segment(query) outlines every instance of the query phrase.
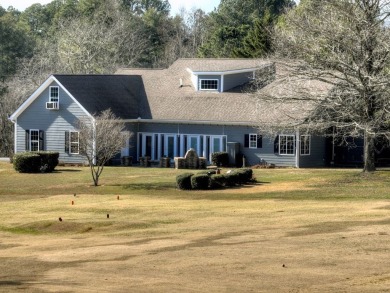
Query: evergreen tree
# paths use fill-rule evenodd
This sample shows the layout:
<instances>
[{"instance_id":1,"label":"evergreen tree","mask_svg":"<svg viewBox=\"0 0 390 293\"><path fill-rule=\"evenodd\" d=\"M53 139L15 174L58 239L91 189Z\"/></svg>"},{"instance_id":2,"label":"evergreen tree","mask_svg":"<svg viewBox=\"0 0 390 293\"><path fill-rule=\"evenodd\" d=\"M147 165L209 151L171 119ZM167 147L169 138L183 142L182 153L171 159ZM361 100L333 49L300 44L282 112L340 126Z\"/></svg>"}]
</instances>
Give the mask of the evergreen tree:
<instances>
[{"instance_id":1,"label":"evergreen tree","mask_svg":"<svg viewBox=\"0 0 390 293\"><path fill-rule=\"evenodd\" d=\"M271 42L270 34L272 27L277 21L279 16L288 8L293 6L295 2L288 0L222 0L216 12L211 12L208 23L209 30L207 38L209 40L200 48L198 53L200 57L233 57L240 56L245 57L262 56L270 50ZM259 42L265 42L261 45ZM260 36L256 36L259 32Z\"/></svg>"}]
</instances>

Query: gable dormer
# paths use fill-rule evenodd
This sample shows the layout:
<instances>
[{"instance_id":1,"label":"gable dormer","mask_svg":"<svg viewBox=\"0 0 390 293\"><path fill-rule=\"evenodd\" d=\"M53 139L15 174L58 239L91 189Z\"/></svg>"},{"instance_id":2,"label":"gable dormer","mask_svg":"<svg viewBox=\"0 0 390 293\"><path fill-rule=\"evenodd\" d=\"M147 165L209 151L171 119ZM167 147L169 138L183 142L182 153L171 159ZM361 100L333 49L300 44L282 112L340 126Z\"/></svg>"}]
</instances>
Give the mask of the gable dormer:
<instances>
[{"instance_id":1,"label":"gable dormer","mask_svg":"<svg viewBox=\"0 0 390 293\"><path fill-rule=\"evenodd\" d=\"M196 91L225 92L242 85L246 84L250 82L256 78L256 74L260 69L264 68L264 63L260 66L253 66L247 68L243 68L238 65L237 64L237 68L234 68L234 64L230 64L230 66L225 68L218 68L218 65L214 68L206 65L203 70L201 66L197 68L187 68L187 70L191 76L192 85L193 85Z\"/></svg>"}]
</instances>

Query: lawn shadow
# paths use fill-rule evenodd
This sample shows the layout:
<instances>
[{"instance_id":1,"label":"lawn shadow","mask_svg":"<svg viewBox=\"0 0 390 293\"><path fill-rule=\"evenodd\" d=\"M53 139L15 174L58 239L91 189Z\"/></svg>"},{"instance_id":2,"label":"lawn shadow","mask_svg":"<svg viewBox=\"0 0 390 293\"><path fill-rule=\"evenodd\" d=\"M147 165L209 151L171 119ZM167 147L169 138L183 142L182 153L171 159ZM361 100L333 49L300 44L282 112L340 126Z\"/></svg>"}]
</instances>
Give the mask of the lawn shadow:
<instances>
[{"instance_id":1,"label":"lawn shadow","mask_svg":"<svg viewBox=\"0 0 390 293\"><path fill-rule=\"evenodd\" d=\"M80 172L83 170L69 169L58 169L60 170L55 170L51 173L56 173L71 172Z\"/></svg>"}]
</instances>

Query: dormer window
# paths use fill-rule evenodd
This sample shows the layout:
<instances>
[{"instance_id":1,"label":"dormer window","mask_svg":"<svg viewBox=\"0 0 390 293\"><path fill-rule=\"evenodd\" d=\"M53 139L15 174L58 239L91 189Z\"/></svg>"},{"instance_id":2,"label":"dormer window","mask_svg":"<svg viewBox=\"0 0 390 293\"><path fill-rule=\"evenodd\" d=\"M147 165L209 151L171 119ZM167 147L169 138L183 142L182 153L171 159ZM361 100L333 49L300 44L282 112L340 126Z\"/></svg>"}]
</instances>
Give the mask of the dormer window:
<instances>
[{"instance_id":1,"label":"dormer window","mask_svg":"<svg viewBox=\"0 0 390 293\"><path fill-rule=\"evenodd\" d=\"M218 79L200 79L200 90L218 90Z\"/></svg>"},{"instance_id":2,"label":"dormer window","mask_svg":"<svg viewBox=\"0 0 390 293\"><path fill-rule=\"evenodd\" d=\"M50 92L49 101L52 102L58 102L59 100L59 87L55 86L51 86L50 88Z\"/></svg>"}]
</instances>

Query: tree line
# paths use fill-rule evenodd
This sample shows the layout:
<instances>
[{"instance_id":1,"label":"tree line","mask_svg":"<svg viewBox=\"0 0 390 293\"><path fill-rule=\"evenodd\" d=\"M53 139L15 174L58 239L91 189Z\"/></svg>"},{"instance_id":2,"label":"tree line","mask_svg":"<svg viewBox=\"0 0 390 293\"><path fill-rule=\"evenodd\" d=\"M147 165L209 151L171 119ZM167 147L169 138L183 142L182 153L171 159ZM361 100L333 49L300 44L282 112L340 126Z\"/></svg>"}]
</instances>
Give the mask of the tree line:
<instances>
[{"instance_id":1,"label":"tree line","mask_svg":"<svg viewBox=\"0 0 390 293\"><path fill-rule=\"evenodd\" d=\"M12 8L0 7L0 156L11 156L13 149L13 127L7 118L51 73L73 74L105 74L114 73L118 67L138 67L155 68L167 67L178 58L203 57L257 57L266 56L271 50L271 28L286 9L294 4L291 0L223 0L213 12L207 14L199 8L189 11L182 10L179 14L171 16L169 0L54 0L47 5L35 4L21 12Z\"/></svg>"},{"instance_id":2,"label":"tree line","mask_svg":"<svg viewBox=\"0 0 390 293\"><path fill-rule=\"evenodd\" d=\"M389 26L390 0L301 0L297 6L292 0L222 0L215 10L207 14L201 10L184 11L174 16L170 16L170 5L168 0L55 0L46 5L35 4L23 11L0 8L0 155L11 155L13 147L13 129L7 118L51 73L89 74L96 73L113 73L119 67L167 67L178 58L191 57L273 58L282 70L273 84L284 86L285 90L269 96L262 94L257 95L260 102L269 102L269 110L264 112L288 116L289 123L281 126L322 133L332 133L345 141L350 137L365 138L364 153L364 170L369 171L375 170L376 145L388 145L390 134L390 34ZM331 90L321 91L312 85L318 82ZM265 128L264 124L259 118L259 126ZM281 109L292 110L282 114ZM301 115L304 109L307 115Z\"/></svg>"}]
</instances>

